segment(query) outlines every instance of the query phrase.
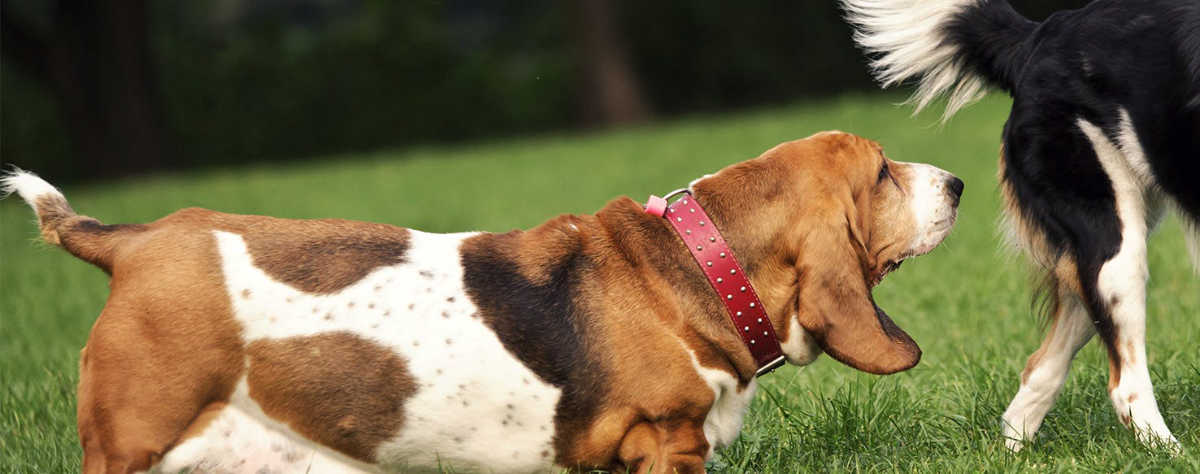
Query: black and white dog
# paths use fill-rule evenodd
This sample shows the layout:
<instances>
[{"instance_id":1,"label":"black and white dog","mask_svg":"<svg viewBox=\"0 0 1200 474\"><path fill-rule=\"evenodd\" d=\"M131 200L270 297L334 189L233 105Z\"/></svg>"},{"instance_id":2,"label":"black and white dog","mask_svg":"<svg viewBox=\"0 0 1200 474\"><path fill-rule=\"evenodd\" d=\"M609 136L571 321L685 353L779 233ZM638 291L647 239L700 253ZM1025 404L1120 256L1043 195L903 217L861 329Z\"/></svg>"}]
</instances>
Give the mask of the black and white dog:
<instances>
[{"instance_id":1,"label":"black and white dog","mask_svg":"<svg viewBox=\"0 0 1200 474\"><path fill-rule=\"evenodd\" d=\"M1152 389L1145 348L1146 240L1167 207L1175 206L1184 221L1194 265L1200 269L1200 99L1200 0L1098 0L1081 9L1059 12L1040 23L1027 20L1003 0L842 0L850 22L857 27L856 41L872 56L873 71L885 87L912 79L919 87L912 99L918 110L943 94L949 97L945 118L982 95L989 86L1009 92L1014 100L1004 131L1000 178L1015 241L1046 269L1051 323L1041 347L1028 359L1019 390L1003 417L1005 435L1014 450L1033 437L1062 387L1074 354L1098 332L1107 349L1110 362L1109 394L1119 419L1147 442L1179 447L1159 412Z\"/></svg>"}]
</instances>

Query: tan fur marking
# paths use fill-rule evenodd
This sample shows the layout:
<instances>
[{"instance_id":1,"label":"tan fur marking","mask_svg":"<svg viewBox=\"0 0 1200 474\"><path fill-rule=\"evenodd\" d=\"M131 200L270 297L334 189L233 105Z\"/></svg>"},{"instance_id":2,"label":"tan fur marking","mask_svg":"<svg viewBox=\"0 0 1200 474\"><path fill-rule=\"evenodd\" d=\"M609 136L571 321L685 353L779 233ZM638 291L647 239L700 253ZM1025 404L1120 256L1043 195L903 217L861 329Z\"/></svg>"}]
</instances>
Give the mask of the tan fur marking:
<instances>
[{"instance_id":1,"label":"tan fur marking","mask_svg":"<svg viewBox=\"0 0 1200 474\"><path fill-rule=\"evenodd\" d=\"M1003 206L1001 221L1006 231L1006 242L1010 247L1023 251L1040 269L1049 270L1060 270L1057 253L1052 251L1042 232L1035 224L1024 217L1018 203L1011 185L1005 177L1006 169L1006 154L1002 146L998 166L997 176L1000 183ZM1073 277L1069 280L1077 280L1077 277Z\"/></svg>"},{"instance_id":2,"label":"tan fur marking","mask_svg":"<svg viewBox=\"0 0 1200 474\"><path fill-rule=\"evenodd\" d=\"M369 462L375 460L375 448L398 432L404 422L404 402L416 392L416 383L408 371L406 362L387 348L351 333L339 332L277 340L257 340L246 347L249 364L247 380L251 397L259 403L266 414L285 423L302 435L357 459Z\"/></svg>"},{"instance_id":3,"label":"tan fur marking","mask_svg":"<svg viewBox=\"0 0 1200 474\"><path fill-rule=\"evenodd\" d=\"M1062 301L1066 298L1073 298L1082 293L1078 278L1078 271L1073 259L1068 254L1057 259L1054 268L1047 273L1048 280L1045 284L1051 286L1045 291L1050 291L1048 304L1050 305L1046 323L1049 328L1043 338L1042 345L1027 360L1026 365L1021 374L1022 384L1026 383L1030 374L1039 366L1044 355L1054 338L1056 323L1066 308Z\"/></svg>"},{"instance_id":4,"label":"tan fur marking","mask_svg":"<svg viewBox=\"0 0 1200 474\"><path fill-rule=\"evenodd\" d=\"M1109 371L1109 376L1108 389L1110 393L1119 386L1121 378L1121 366L1117 364L1116 358L1111 356L1108 358L1110 370Z\"/></svg>"}]
</instances>

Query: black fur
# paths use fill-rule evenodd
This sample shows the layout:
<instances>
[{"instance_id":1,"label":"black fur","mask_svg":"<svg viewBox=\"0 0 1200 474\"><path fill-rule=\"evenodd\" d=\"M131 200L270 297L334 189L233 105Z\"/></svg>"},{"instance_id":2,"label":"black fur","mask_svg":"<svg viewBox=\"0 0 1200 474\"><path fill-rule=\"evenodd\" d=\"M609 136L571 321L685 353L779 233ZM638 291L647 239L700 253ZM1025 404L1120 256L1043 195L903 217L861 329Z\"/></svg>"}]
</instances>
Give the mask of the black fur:
<instances>
[{"instance_id":1,"label":"black fur","mask_svg":"<svg viewBox=\"0 0 1200 474\"><path fill-rule=\"evenodd\" d=\"M603 348L589 347L596 338L588 337L585 309L576 304L579 298L580 276L590 264L578 248L553 262L548 281L542 284L533 283L517 272L518 263L505 256L511 255L523 233L517 231L506 234L484 234L472 239L461 251L465 288L472 301L479 307L481 317L495 332L506 349L518 358L542 380L563 390L556 409L555 423L556 427L555 440L556 450L559 454L570 452L571 443L581 434L595 416L606 377L600 361L591 359L588 355L602 353Z\"/></svg>"},{"instance_id":2,"label":"black fur","mask_svg":"<svg viewBox=\"0 0 1200 474\"><path fill-rule=\"evenodd\" d=\"M1096 285L1101 266L1116 254L1121 244L1121 223L1116 211L1112 184L1087 138L1075 123L1081 118L1098 126L1116 144L1121 110L1127 110L1151 168L1154 184L1191 219L1200 219L1200 124L1200 0L1098 0L1081 9L1059 12L1038 24L1021 17L1005 0L986 0L962 12L944 25L943 40L958 48L960 64L1013 96L1013 107L1003 132L1005 172L1002 178L1013 193L1018 213L1044 237L1052 253L1074 257L1090 314L1113 357L1113 322L1109 312L1110 302L1101 301Z\"/></svg>"}]
</instances>

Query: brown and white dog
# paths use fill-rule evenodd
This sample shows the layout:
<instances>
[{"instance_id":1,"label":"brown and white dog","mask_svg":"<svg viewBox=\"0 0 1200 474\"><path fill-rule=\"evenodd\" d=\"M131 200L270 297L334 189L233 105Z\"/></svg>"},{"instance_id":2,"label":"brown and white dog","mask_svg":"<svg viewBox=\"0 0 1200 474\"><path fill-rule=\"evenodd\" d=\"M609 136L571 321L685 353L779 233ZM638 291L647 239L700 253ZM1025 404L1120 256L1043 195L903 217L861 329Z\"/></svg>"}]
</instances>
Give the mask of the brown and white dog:
<instances>
[{"instance_id":1,"label":"brown and white dog","mask_svg":"<svg viewBox=\"0 0 1200 474\"><path fill-rule=\"evenodd\" d=\"M755 390L755 363L694 260L669 225L629 198L618 198L593 215L561 215L531 230L506 233L431 234L388 225L329 219L291 220L186 209L145 225L107 225L75 213L57 190L32 174L16 171L2 182L35 207L44 239L111 273L111 295L79 357L78 427L88 473L141 471L258 472L380 472L452 468L501 472L592 468L700 472L713 450L734 440ZM934 166L890 161L873 141L840 132L826 132L779 146L692 183L691 190L729 242L760 295L789 362L808 365L823 351L855 368L880 375L908 369L918 362L921 350L873 303L871 288L904 259L931 251L952 229L963 182Z\"/></svg>"}]
</instances>

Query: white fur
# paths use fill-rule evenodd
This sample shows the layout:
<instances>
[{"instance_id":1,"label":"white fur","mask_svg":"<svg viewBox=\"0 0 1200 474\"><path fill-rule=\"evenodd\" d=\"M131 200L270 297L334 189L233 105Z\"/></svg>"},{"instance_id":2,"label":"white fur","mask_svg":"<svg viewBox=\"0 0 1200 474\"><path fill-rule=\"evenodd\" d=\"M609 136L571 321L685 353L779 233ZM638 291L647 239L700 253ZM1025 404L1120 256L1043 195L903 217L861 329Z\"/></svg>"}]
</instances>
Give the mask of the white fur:
<instances>
[{"instance_id":1,"label":"white fur","mask_svg":"<svg viewBox=\"0 0 1200 474\"><path fill-rule=\"evenodd\" d=\"M875 75L886 88L913 78L920 79L917 90L908 102L916 104L917 113L941 95L948 94L949 99L943 116L946 120L960 109L986 95L986 84L982 78L966 70L955 60L956 48L943 42L942 26L955 15L981 0L842 0L847 13L847 20L857 27L855 39L861 47L878 56L871 63Z\"/></svg>"},{"instance_id":2,"label":"white fur","mask_svg":"<svg viewBox=\"0 0 1200 474\"><path fill-rule=\"evenodd\" d=\"M745 415L756 391L756 381L752 379L746 387L739 389L737 379L728 372L702 366L695 354L683 340L678 341L688 354L697 373L714 393L714 401L704 421L703 430L705 437L709 444L706 460L710 459L715 450L729 445L739 436Z\"/></svg>"},{"instance_id":3,"label":"white fur","mask_svg":"<svg viewBox=\"0 0 1200 474\"><path fill-rule=\"evenodd\" d=\"M1040 350L1042 354L1036 364L1027 368L1028 375L1023 381L1018 392L1003 415L1003 431L1008 447L1014 451L1020 450L1024 442L1032 440L1047 413L1055 402L1065 382L1073 359L1077 353L1096 333L1084 303L1075 295L1062 295L1054 324Z\"/></svg>"},{"instance_id":4,"label":"white fur","mask_svg":"<svg viewBox=\"0 0 1200 474\"><path fill-rule=\"evenodd\" d=\"M1127 112L1122 109L1117 144L1112 143L1100 128L1081 118L1077 124L1091 142L1101 164L1113 184L1117 211L1121 224L1122 243L1117 254L1101 267L1098 277L1098 289L1103 302L1117 301L1109 308L1116 333L1115 347L1120 356L1119 383L1110 393L1114 408L1119 415L1127 415L1129 424L1143 439L1161 442L1176 448L1178 443L1165 424L1156 404L1148 371L1145 347L1145 287L1148 276L1146 240L1150 225L1161 215L1161 206L1155 207L1157 191L1151 186L1149 167Z\"/></svg>"},{"instance_id":5,"label":"white fur","mask_svg":"<svg viewBox=\"0 0 1200 474\"><path fill-rule=\"evenodd\" d=\"M798 315L793 314L788 320L788 339L781 341L781 348L789 363L801 366L808 365L815 361L823 351L817 343L815 339L799 324Z\"/></svg>"},{"instance_id":6,"label":"white fur","mask_svg":"<svg viewBox=\"0 0 1200 474\"><path fill-rule=\"evenodd\" d=\"M346 474L370 472L376 471L353 461L347 463L343 457L330 455L325 450L315 449L312 443L297 440L293 432L291 437L263 425L259 419L247 414L236 406L226 406L200 435L189 439L172 449L151 472L171 474L186 471L216 473L321 473Z\"/></svg>"},{"instance_id":7,"label":"white fur","mask_svg":"<svg viewBox=\"0 0 1200 474\"><path fill-rule=\"evenodd\" d=\"M358 282L332 295L311 295L272 279L254 265L241 236L221 231L215 232L234 315L243 327L244 342L347 331L391 349L405 360L409 371L417 383L417 392L405 402L405 424L396 436L379 447L376 453L382 467L388 470L435 469L440 465L460 470L485 470L491 472L527 472L551 469L555 455L552 440L555 430L553 419L560 390L545 383L503 347L496 334L474 315L477 310L464 291L458 247L470 234L437 235L411 231L406 263L377 269ZM313 444L263 413L241 382L230 403L248 420L234 425L249 439L277 440L278 436L258 436L268 430L281 433L303 452L317 452L327 459L359 469L365 466ZM194 448L196 461L229 455L218 443L209 450ZM265 449L260 442L246 451L251 454Z\"/></svg>"},{"instance_id":8,"label":"white fur","mask_svg":"<svg viewBox=\"0 0 1200 474\"><path fill-rule=\"evenodd\" d=\"M14 169L0 178L0 197L5 197L15 192L25 201L36 209L36 200L44 195L52 195L65 199L59 190L33 173L18 169Z\"/></svg>"},{"instance_id":9,"label":"white fur","mask_svg":"<svg viewBox=\"0 0 1200 474\"><path fill-rule=\"evenodd\" d=\"M709 178L713 176L713 174L706 174L689 182L688 186L688 190L694 194L695 192L695 185L700 181Z\"/></svg>"},{"instance_id":10,"label":"white fur","mask_svg":"<svg viewBox=\"0 0 1200 474\"><path fill-rule=\"evenodd\" d=\"M695 354L683 341L678 341L690 356L694 369L714 393L714 401L705 419L703 429L709 448L706 459L710 459L715 450L728 446L738 437L742 427L745 415L753 399L757 387L754 379L746 387L739 389L737 379L728 372L702 366ZM788 340L780 342L784 353L790 363L798 365L807 365L814 361L822 352L818 345L798 323L798 317L789 318L790 323Z\"/></svg>"},{"instance_id":11,"label":"white fur","mask_svg":"<svg viewBox=\"0 0 1200 474\"><path fill-rule=\"evenodd\" d=\"M912 215L915 220L916 230L910 246L909 255L921 255L932 251L952 230L956 217L956 208L953 204L953 200L946 187L952 175L934 166L918 163L903 163L913 170L907 189L910 194L909 202Z\"/></svg>"}]
</instances>

